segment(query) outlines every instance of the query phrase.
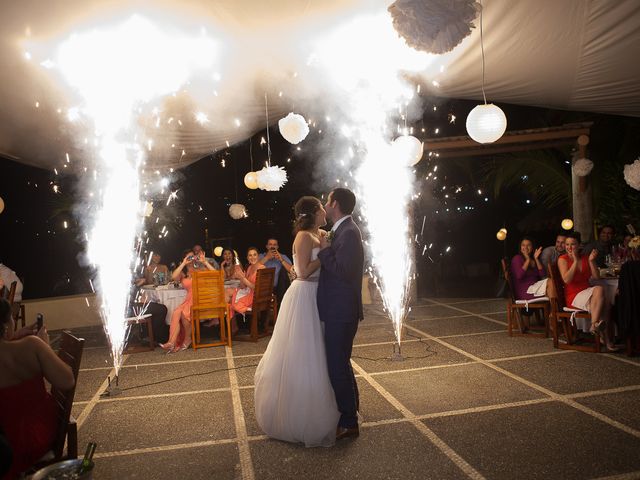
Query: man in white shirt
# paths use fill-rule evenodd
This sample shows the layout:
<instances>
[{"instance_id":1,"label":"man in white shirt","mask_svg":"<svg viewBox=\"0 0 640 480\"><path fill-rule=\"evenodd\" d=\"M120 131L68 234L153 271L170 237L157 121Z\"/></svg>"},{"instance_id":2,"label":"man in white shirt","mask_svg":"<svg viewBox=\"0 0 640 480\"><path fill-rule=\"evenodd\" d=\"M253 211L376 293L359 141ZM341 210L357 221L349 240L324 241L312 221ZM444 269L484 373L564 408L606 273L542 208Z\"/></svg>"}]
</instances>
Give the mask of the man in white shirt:
<instances>
[{"instance_id":1,"label":"man in white shirt","mask_svg":"<svg viewBox=\"0 0 640 480\"><path fill-rule=\"evenodd\" d=\"M556 238L555 245L547 247L543 250L540 256L540 260L544 268L546 277L547 271L547 267L549 263L557 263L558 258L565 253L565 244L566 236L563 234L558 234Z\"/></svg>"},{"instance_id":2,"label":"man in white shirt","mask_svg":"<svg viewBox=\"0 0 640 480\"><path fill-rule=\"evenodd\" d=\"M12 282L16 281L17 282L14 300L14 302L20 302L22 299L23 285L15 272L11 269L2 263L0 263L0 291L4 287L6 287L6 294L7 296Z\"/></svg>"}]
</instances>

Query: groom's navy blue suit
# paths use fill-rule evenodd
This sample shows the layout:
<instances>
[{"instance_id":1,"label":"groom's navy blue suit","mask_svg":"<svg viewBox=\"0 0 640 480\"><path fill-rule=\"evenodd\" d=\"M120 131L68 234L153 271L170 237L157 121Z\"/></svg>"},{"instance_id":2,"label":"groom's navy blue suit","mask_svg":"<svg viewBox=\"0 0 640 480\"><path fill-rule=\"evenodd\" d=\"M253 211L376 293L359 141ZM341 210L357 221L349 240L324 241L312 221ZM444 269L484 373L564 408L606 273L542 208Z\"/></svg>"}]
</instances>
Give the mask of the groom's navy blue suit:
<instances>
[{"instance_id":1,"label":"groom's navy blue suit","mask_svg":"<svg viewBox=\"0 0 640 480\"><path fill-rule=\"evenodd\" d=\"M352 428L357 427L357 412L359 404L359 395L356 382L350 362L352 347L359 321L363 318L362 298L361 294L364 257L361 234L359 229L349 216L337 228L329 246L318 253L321 264L321 269L317 293L317 300L320 319L325 324L325 343L329 376L333 387L341 417L339 423L339 427Z\"/></svg>"}]
</instances>

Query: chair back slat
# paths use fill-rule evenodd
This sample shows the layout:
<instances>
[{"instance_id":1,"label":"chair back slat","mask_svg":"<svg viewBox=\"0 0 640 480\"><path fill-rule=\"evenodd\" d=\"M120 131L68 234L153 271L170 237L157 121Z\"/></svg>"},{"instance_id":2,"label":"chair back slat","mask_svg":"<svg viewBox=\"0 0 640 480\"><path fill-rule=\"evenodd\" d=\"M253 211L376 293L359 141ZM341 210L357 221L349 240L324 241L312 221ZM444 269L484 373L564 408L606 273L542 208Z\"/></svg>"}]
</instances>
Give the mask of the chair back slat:
<instances>
[{"instance_id":1,"label":"chair back slat","mask_svg":"<svg viewBox=\"0 0 640 480\"><path fill-rule=\"evenodd\" d=\"M70 417L73 404L85 339L74 337L70 332L65 331L62 333L61 344L58 354L59 358L65 363L71 367L75 381L74 386L70 389L65 391L52 387L51 393L59 407L58 414L58 428L53 450L56 458L62 458L67 431L67 427Z\"/></svg>"},{"instance_id":2,"label":"chair back slat","mask_svg":"<svg viewBox=\"0 0 640 480\"><path fill-rule=\"evenodd\" d=\"M552 301L552 305L555 301L558 310L562 311L565 306L564 284L556 262L551 262L547 265L547 269L550 281L547 286L547 295Z\"/></svg>"},{"instance_id":3,"label":"chair back slat","mask_svg":"<svg viewBox=\"0 0 640 480\"><path fill-rule=\"evenodd\" d=\"M193 277L192 291L193 297L193 308L197 310L202 310L226 308L226 304L224 288L224 279L223 272L218 270L201 271L194 272Z\"/></svg>"},{"instance_id":4,"label":"chair back slat","mask_svg":"<svg viewBox=\"0 0 640 480\"><path fill-rule=\"evenodd\" d=\"M14 302L16 290L17 288L17 281L12 281L14 282L11 282L7 299L10 305L12 306Z\"/></svg>"},{"instance_id":5,"label":"chair back slat","mask_svg":"<svg viewBox=\"0 0 640 480\"><path fill-rule=\"evenodd\" d=\"M254 293L252 309L253 312L265 310L271 307L273 299L273 286L275 274L275 268L265 268L257 271Z\"/></svg>"}]
</instances>

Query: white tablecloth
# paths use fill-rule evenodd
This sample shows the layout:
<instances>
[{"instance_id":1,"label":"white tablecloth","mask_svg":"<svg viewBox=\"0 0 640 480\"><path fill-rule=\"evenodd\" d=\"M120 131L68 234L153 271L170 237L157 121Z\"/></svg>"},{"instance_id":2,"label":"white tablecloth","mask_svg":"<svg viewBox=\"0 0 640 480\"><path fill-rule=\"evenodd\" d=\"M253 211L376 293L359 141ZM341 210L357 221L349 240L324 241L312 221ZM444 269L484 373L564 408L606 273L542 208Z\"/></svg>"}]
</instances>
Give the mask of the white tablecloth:
<instances>
[{"instance_id":1,"label":"white tablecloth","mask_svg":"<svg viewBox=\"0 0 640 480\"><path fill-rule=\"evenodd\" d=\"M613 277L609 278L607 277L603 277L599 279L593 279L589 281L593 285L601 285L604 289L605 297L610 305L615 305L615 300L616 292L618 288L618 277Z\"/></svg>"},{"instance_id":2,"label":"white tablecloth","mask_svg":"<svg viewBox=\"0 0 640 480\"><path fill-rule=\"evenodd\" d=\"M187 294L186 290L182 288L167 288L143 287L142 290L146 297L146 300L162 304L167 307L167 315L165 321L168 326L171 320L171 316L173 312L184 300Z\"/></svg>"}]
</instances>

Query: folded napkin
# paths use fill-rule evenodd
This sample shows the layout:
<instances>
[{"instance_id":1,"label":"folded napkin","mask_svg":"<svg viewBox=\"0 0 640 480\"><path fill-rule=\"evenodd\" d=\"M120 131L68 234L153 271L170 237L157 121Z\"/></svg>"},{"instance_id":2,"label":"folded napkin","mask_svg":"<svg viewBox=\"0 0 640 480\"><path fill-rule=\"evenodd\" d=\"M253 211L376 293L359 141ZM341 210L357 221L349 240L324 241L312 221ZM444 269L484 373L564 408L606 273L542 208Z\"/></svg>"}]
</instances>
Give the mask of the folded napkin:
<instances>
[{"instance_id":1,"label":"folded napkin","mask_svg":"<svg viewBox=\"0 0 640 480\"><path fill-rule=\"evenodd\" d=\"M527 294L531 294L535 297L540 297L546 295L547 283L547 278L534 282L527 290Z\"/></svg>"}]
</instances>

